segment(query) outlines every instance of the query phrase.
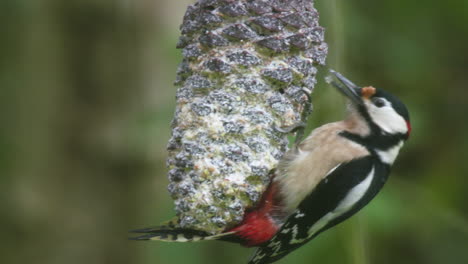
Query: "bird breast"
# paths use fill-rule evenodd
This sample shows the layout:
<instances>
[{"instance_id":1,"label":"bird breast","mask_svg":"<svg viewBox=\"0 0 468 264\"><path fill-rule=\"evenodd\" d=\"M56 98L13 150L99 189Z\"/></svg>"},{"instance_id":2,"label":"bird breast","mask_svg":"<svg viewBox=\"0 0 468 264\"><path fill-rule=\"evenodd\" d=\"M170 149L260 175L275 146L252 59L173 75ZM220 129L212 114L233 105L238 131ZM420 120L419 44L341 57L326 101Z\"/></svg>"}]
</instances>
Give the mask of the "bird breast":
<instances>
[{"instance_id":1,"label":"bird breast","mask_svg":"<svg viewBox=\"0 0 468 264\"><path fill-rule=\"evenodd\" d=\"M324 179L332 171L339 165L364 156L370 155L369 151L361 145L342 137L339 133L347 129L349 124L345 121L341 121L324 125L316 129L295 149L290 150L284 157L278 167L278 172L275 179L280 187L279 191L282 199L284 208L287 213L291 213L307 195L313 191L319 182Z\"/></svg>"}]
</instances>

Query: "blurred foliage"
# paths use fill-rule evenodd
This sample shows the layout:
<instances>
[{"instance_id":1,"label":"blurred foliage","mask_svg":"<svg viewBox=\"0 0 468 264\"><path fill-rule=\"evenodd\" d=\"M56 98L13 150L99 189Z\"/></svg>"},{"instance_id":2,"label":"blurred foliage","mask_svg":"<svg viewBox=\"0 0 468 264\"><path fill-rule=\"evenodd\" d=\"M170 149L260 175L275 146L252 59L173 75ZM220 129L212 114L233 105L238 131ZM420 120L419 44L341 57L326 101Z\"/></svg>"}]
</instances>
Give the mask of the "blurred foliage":
<instances>
[{"instance_id":1,"label":"blurred foliage","mask_svg":"<svg viewBox=\"0 0 468 264\"><path fill-rule=\"evenodd\" d=\"M3 228L0 255L0 263L158 263L165 264L194 263L244 263L251 251L235 245L218 242L191 244L140 243L126 240L127 230L156 224L173 216L172 202L166 190L165 146L170 134L170 122L173 114L175 89L172 84L180 55L175 47L179 33L178 28L186 7L192 1L148 0L127 1L57 0L32 1L4 0L0 2L0 125L0 223ZM405 264L468 263L468 195L464 181L468 171L468 122L466 116L468 112L468 2L455 0L442 1L364 0L321 0L317 3L330 47L329 64L359 84L369 84L384 88L399 96L410 108L413 133L395 165L390 181L379 196L356 217L323 234L279 263L400 263ZM314 91L315 101L310 128L342 117L343 99L321 81Z\"/></svg>"}]
</instances>

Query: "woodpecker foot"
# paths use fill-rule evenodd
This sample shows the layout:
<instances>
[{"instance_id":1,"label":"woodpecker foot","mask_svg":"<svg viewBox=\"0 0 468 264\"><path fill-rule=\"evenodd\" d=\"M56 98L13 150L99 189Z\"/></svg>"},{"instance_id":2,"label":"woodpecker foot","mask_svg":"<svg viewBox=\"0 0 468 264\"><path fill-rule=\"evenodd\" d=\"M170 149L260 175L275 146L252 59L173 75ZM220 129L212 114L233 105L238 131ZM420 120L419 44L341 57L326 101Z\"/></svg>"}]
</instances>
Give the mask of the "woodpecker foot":
<instances>
[{"instance_id":1,"label":"woodpecker foot","mask_svg":"<svg viewBox=\"0 0 468 264\"><path fill-rule=\"evenodd\" d=\"M296 132L296 137L294 143L297 147L301 141L302 141L304 137L305 127L300 129Z\"/></svg>"},{"instance_id":2,"label":"woodpecker foot","mask_svg":"<svg viewBox=\"0 0 468 264\"><path fill-rule=\"evenodd\" d=\"M308 98L310 102L310 100L312 92L310 89L306 88L303 88L301 89Z\"/></svg>"},{"instance_id":3,"label":"woodpecker foot","mask_svg":"<svg viewBox=\"0 0 468 264\"><path fill-rule=\"evenodd\" d=\"M279 127L275 126L275 130L282 133L291 133L296 132L301 129L303 129L306 127L306 123L300 121L290 126L284 127Z\"/></svg>"},{"instance_id":4,"label":"woodpecker foot","mask_svg":"<svg viewBox=\"0 0 468 264\"><path fill-rule=\"evenodd\" d=\"M275 127L275 130L281 133L289 134L290 133L296 133L295 145L301 142L303 138L304 134L304 131L306 127L306 123L304 121L300 121L290 126L284 127ZM302 91L307 97L307 102L305 103L305 107L304 112L302 118L304 120L306 120L308 115L310 114L312 106L311 101L311 92L308 88L303 88Z\"/></svg>"},{"instance_id":5,"label":"woodpecker foot","mask_svg":"<svg viewBox=\"0 0 468 264\"><path fill-rule=\"evenodd\" d=\"M312 93L309 89L305 88L303 88L301 89L304 94L307 98L307 102L306 100L305 105L303 116L307 116L306 117L312 112L312 98L311 93Z\"/></svg>"}]
</instances>

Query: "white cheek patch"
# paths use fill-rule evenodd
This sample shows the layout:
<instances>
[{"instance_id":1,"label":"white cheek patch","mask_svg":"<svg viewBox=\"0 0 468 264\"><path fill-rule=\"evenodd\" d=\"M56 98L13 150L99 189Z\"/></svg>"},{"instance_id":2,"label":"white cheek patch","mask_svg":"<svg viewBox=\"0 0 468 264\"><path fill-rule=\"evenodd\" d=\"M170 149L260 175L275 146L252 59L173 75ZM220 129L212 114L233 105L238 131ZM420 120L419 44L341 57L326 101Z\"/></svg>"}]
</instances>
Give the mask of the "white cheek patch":
<instances>
[{"instance_id":1,"label":"white cheek patch","mask_svg":"<svg viewBox=\"0 0 468 264\"><path fill-rule=\"evenodd\" d=\"M404 118L400 115L393 109L392 105L389 101L384 98L380 98L386 102L386 105L382 107L378 107L369 102L366 103L368 110L369 114L374 122L384 131L391 134L400 133L405 134L408 132L408 128L407 123Z\"/></svg>"}]
</instances>

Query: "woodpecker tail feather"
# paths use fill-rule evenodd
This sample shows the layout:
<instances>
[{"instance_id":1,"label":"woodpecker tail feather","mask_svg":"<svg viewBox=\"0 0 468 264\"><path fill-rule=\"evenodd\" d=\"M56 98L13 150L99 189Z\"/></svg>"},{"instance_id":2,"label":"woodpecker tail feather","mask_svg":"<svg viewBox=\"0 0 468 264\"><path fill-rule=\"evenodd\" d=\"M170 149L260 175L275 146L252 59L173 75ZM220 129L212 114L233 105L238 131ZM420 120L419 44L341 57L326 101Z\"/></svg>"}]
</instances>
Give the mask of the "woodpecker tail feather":
<instances>
[{"instance_id":1,"label":"woodpecker tail feather","mask_svg":"<svg viewBox=\"0 0 468 264\"><path fill-rule=\"evenodd\" d=\"M205 240L218 240L216 239L224 240L221 238L227 237L233 234L233 232L230 232L213 235L208 233L204 231L196 230L173 227L167 226L163 226L148 228L140 229L129 231L135 233L142 233L144 234L139 236L130 238L132 240L150 240L170 242L195 242Z\"/></svg>"},{"instance_id":2,"label":"woodpecker tail feather","mask_svg":"<svg viewBox=\"0 0 468 264\"><path fill-rule=\"evenodd\" d=\"M136 240L153 240L171 242L193 242L205 240L219 240L227 242L238 243L247 247L259 246L269 240L277 231L279 227L271 215L275 212L276 205L275 196L277 192L275 184L271 184L268 189L264 194L261 201L256 209L245 214L243 221L237 226L219 234L214 235L204 231L185 228L181 228L179 224L179 219L176 217L171 220L164 223L160 226L140 229L129 231L133 233L140 233L141 235L129 239Z\"/></svg>"},{"instance_id":3,"label":"woodpecker tail feather","mask_svg":"<svg viewBox=\"0 0 468 264\"><path fill-rule=\"evenodd\" d=\"M169 220L161 223L159 226L151 228L141 229L141 230L149 230L154 229L152 230L159 229L175 229L180 227L179 224L180 219L176 216ZM140 230L133 230L135 231L135 232ZM147 232L149 231L145 231Z\"/></svg>"}]
</instances>

